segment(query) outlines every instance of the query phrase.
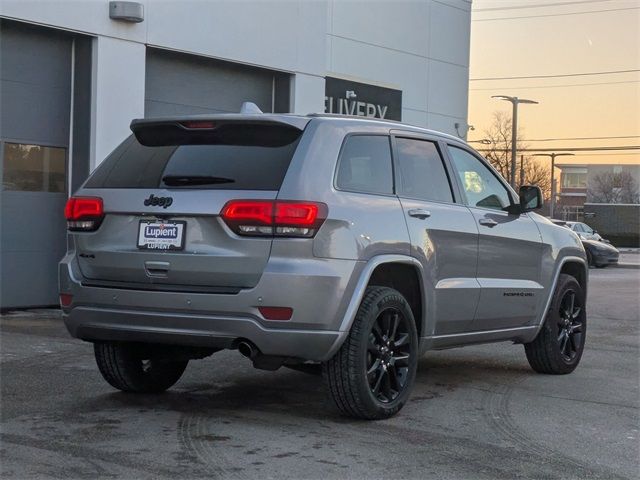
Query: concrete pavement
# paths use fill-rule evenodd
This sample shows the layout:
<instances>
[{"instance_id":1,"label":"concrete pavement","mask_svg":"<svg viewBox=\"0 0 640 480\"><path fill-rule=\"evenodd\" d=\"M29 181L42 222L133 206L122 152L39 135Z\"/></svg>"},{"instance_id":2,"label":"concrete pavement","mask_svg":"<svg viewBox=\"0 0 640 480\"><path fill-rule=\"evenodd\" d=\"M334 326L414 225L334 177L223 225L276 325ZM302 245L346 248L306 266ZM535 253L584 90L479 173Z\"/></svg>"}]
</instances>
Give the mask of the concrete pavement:
<instances>
[{"instance_id":1,"label":"concrete pavement","mask_svg":"<svg viewBox=\"0 0 640 480\"><path fill-rule=\"evenodd\" d=\"M222 352L204 360L191 362L182 380L166 394L138 396L116 392L102 380L94 364L91 345L69 338L55 311L4 315L0 320L0 382L1 416L0 473L3 479L24 478L235 478L239 479L268 478L423 478L546 478L550 479L637 478L639 470L639 332L640 270L608 269L590 271L588 338L582 363L571 376L536 375L528 366L521 345L497 344L430 353L421 361L412 399L399 416L379 423L347 420L329 411L320 378L285 369L274 372L255 371L237 352Z\"/></svg>"}]
</instances>

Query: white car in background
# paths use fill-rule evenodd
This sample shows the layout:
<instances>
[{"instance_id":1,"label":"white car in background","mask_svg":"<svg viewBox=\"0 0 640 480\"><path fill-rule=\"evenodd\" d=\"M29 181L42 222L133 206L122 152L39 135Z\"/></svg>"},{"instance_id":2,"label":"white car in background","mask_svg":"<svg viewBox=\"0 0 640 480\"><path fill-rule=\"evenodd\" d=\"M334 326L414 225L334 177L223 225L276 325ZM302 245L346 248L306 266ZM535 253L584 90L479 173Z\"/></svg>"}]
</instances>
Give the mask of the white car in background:
<instances>
[{"instance_id":1,"label":"white car in background","mask_svg":"<svg viewBox=\"0 0 640 480\"><path fill-rule=\"evenodd\" d=\"M598 233L598 232L590 227L586 224L582 222L565 221L565 226L576 232L581 239L601 241L605 241Z\"/></svg>"}]
</instances>

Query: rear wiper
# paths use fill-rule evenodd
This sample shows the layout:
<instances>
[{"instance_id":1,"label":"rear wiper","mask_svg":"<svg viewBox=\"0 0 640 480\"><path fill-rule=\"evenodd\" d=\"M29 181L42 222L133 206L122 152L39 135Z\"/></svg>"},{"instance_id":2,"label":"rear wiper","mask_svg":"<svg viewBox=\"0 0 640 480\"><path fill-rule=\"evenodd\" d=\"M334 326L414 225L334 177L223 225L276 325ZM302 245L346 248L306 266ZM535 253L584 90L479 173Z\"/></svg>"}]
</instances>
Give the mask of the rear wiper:
<instances>
[{"instance_id":1,"label":"rear wiper","mask_svg":"<svg viewBox=\"0 0 640 480\"><path fill-rule=\"evenodd\" d=\"M212 176L190 175L167 175L162 178L162 180L166 186L180 186L201 185L205 185L229 183L234 183L236 180L228 178Z\"/></svg>"}]
</instances>

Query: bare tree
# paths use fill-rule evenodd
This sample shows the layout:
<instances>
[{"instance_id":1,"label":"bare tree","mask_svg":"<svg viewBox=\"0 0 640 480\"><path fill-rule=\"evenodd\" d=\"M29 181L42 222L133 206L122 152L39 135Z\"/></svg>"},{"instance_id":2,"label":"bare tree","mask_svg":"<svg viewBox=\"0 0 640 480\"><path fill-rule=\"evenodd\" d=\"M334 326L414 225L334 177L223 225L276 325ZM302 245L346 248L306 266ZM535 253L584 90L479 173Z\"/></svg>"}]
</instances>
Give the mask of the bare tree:
<instances>
[{"instance_id":1,"label":"bare tree","mask_svg":"<svg viewBox=\"0 0 640 480\"><path fill-rule=\"evenodd\" d=\"M485 156L504 178L508 179L510 175L510 154L512 129L510 116L501 111L495 111L493 114L493 120L489 128L484 130L484 139L490 143L482 150ZM521 142L518 142L518 149L522 148Z\"/></svg>"},{"instance_id":2,"label":"bare tree","mask_svg":"<svg viewBox=\"0 0 640 480\"><path fill-rule=\"evenodd\" d=\"M491 126L484 130L484 137L489 143L482 150L484 155L494 167L504 178L508 180L510 176L512 123L510 115L501 111L495 111L493 114L493 120ZM550 167L537 159L525 156L523 168L524 170L524 179L523 184L539 186L542 190L545 197L550 198L551 185L550 184ZM518 133L517 146L518 151L528 148L523 139L522 133L519 129ZM517 181L521 179L517 174Z\"/></svg>"},{"instance_id":3,"label":"bare tree","mask_svg":"<svg viewBox=\"0 0 640 480\"><path fill-rule=\"evenodd\" d=\"M623 171L618 173L606 172L596 175L593 178L589 183L588 194L588 198L590 202L599 203L640 203L638 187L637 183L629 171Z\"/></svg>"},{"instance_id":4,"label":"bare tree","mask_svg":"<svg viewBox=\"0 0 640 480\"><path fill-rule=\"evenodd\" d=\"M551 195L551 171L550 162L547 160L524 156L524 178L523 185L535 185L541 188L544 198L550 199Z\"/></svg>"}]
</instances>

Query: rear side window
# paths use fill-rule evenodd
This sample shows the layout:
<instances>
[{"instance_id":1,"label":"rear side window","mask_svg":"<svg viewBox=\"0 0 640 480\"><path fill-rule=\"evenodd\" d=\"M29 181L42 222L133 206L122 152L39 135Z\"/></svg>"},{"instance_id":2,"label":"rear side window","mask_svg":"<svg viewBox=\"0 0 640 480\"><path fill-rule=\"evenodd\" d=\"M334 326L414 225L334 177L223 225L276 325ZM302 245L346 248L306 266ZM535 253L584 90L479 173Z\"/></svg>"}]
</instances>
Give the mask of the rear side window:
<instances>
[{"instance_id":1,"label":"rear side window","mask_svg":"<svg viewBox=\"0 0 640 480\"><path fill-rule=\"evenodd\" d=\"M447 174L442 159L436 146L433 142L406 138L397 138L396 142L398 157L398 194L404 196L420 200L446 202L454 202Z\"/></svg>"},{"instance_id":2,"label":"rear side window","mask_svg":"<svg viewBox=\"0 0 640 480\"><path fill-rule=\"evenodd\" d=\"M341 190L366 193L393 194L393 181L391 157L390 141L388 136L352 135L345 140L340 157L336 183L337 188Z\"/></svg>"},{"instance_id":3,"label":"rear side window","mask_svg":"<svg viewBox=\"0 0 640 480\"><path fill-rule=\"evenodd\" d=\"M227 139L216 138L216 144L205 144L202 138L197 138L197 144L188 144L188 139L180 139L185 144L165 146L144 146L132 135L111 153L88 180L85 186L91 188L180 188L254 190L279 190L299 141L299 134L293 136L288 130L281 141L272 141L277 132L263 142L255 140L260 136L255 136L249 127L236 127L233 136L227 135ZM226 134L230 133L228 128Z\"/></svg>"}]
</instances>

